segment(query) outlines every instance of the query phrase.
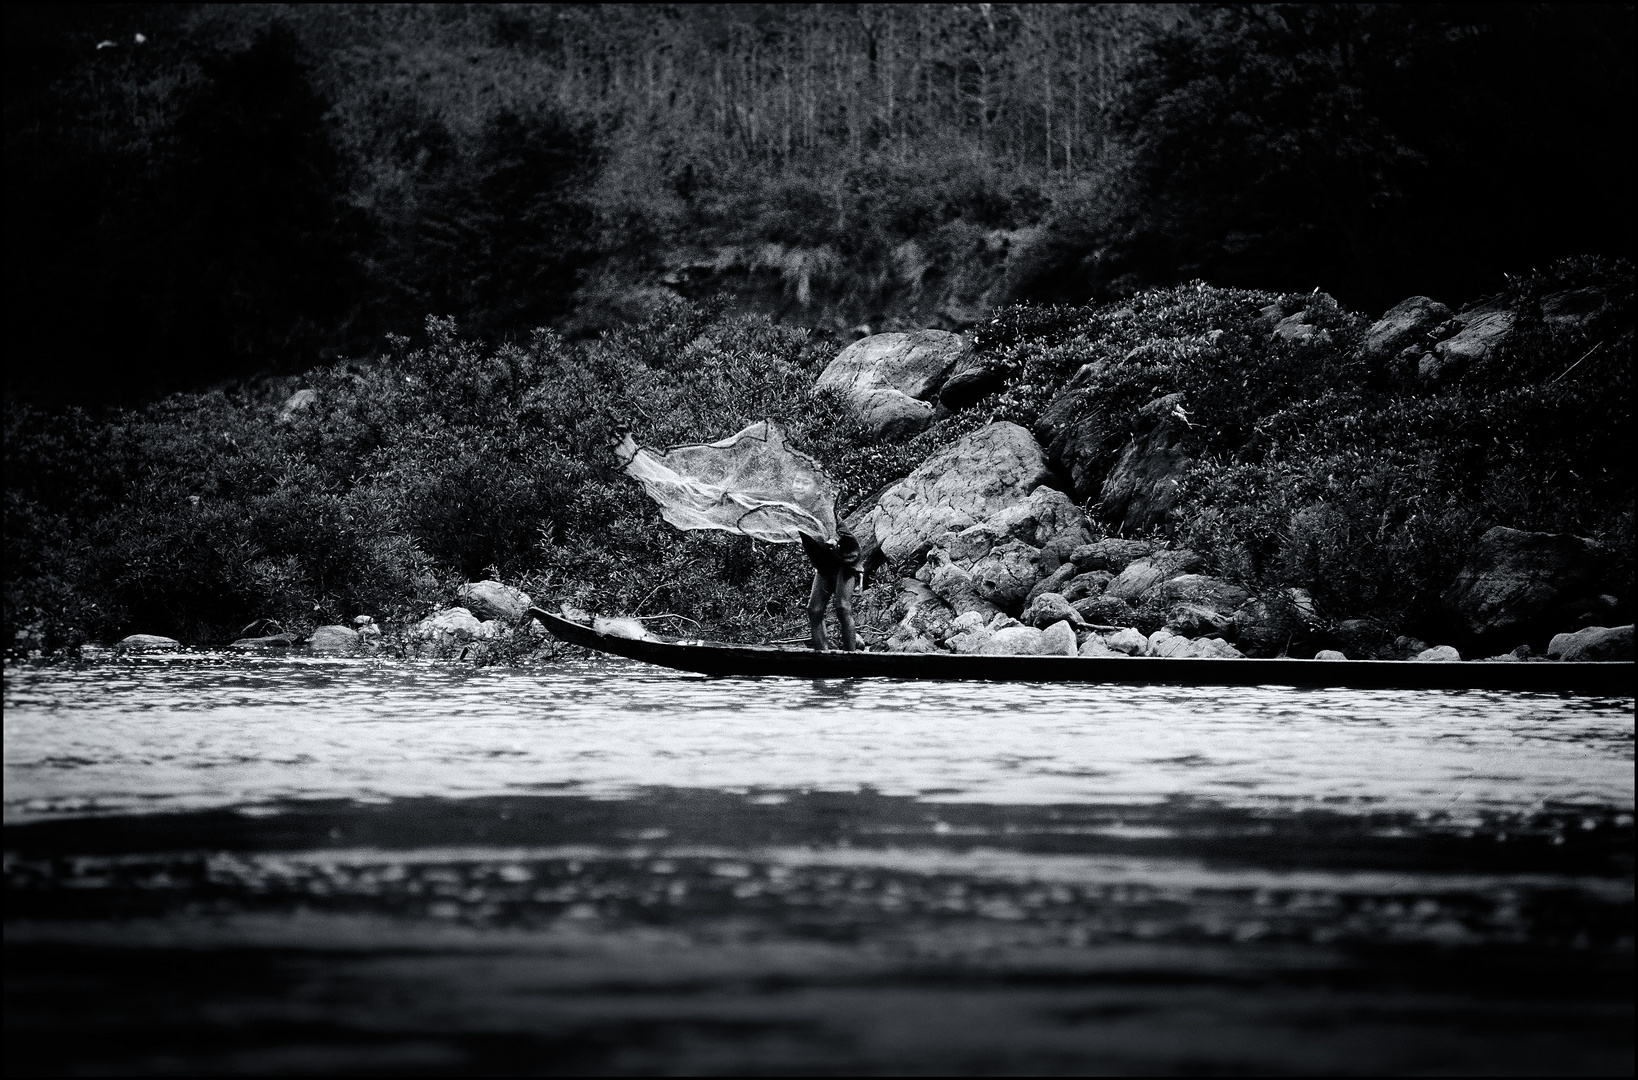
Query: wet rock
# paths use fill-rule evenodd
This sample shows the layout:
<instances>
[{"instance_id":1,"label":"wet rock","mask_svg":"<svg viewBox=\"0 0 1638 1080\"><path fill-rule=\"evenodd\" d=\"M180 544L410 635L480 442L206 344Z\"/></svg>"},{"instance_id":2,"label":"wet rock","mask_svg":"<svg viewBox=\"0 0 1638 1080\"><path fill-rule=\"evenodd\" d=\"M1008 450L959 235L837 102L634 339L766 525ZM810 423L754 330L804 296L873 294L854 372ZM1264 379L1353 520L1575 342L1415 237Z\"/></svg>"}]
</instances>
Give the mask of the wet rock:
<instances>
[{"instance_id":1,"label":"wet rock","mask_svg":"<svg viewBox=\"0 0 1638 1080\"><path fill-rule=\"evenodd\" d=\"M1083 626L1084 621L1080 615L1059 593L1046 592L1039 595L1028 604L1019 617L1024 624L1043 629L1057 622L1064 621L1076 628Z\"/></svg>"},{"instance_id":2,"label":"wet rock","mask_svg":"<svg viewBox=\"0 0 1638 1080\"><path fill-rule=\"evenodd\" d=\"M1482 641L1535 636L1572 628L1552 625L1554 611L1568 599L1597 593L1605 554L1595 542L1569 534L1532 532L1497 526L1483 534L1466 565L1441 599L1470 634Z\"/></svg>"},{"instance_id":3,"label":"wet rock","mask_svg":"<svg viewBox=\"0 0 1638 1080\"><path fill-rule=\"evenodd\" d=\"M1178 444L1187 428L1181 416L1183 394L1171 394L1150 402L1139 412L1138 432L1123 448L1119 459L1100 487L1099 514L1104 520L1126 532L1143 532L1162 524L1167 520L1179 497L1182 481L1192 461Z\"/></svg>"},{"instance_id":4,"label":"wet rock","mask_svg":"<svg viewBox=\"0 0 1638 1080\"><path fill-rule=\"evenodd\" d=\"M1630 624L1613 628L1599 627L1588 627L1572 633L1562 633L1554 636L1548 646L1547 654L1550 659L1562 661L1634 661L1634 626Z\"/></svg>"},{"instance_id":5,"label":"wet rock","mask_svg":"<svg viewBox=\"0 0 1638 1080\"><path fill-rule=\"evenodd\" d=\"M1068 621L1057 621L1043 628L1038 648L1041 655L1054 656L1075 656L1078 652L1078 644L1075 630Z\"/></svg>"},{"instance_id":6,"label":"wet rock","mask_svg":"<svg viewBox=\"0 0 1638 1080\"><path fill-rule=\"evenodd\" d=\"M1039 446L1025 429L1009 422L997 422L969 435L932 456L907 477L883 493L870 517L883 554L898 567L918 564L940 534L962 531L1026 499L1052 476Z\"/></svg>"},{"instance_id":7,"label":"wet rock","mask_svg":"<svg viewBox=\"0 0 1638 1080\"><path fill-rule=\"evenodd\" d=\"M1014 626L994 632L989 640L980 650L980 655L1039 655L1042 647L1043 632L1032 627Z\"/></svg>"},{"instance_id":8,"label":"wet rock","mask_svg":"<svg viewBox=\"0 0 1638 1080\"><path fill-rule=\"evenodd\" d=\"M981 597L997 608L1010 612L1020 610L1033 585L1044 576L1038 550L1020 541L1010 540L993 548L985 557L974 564L971 574L972 583Z\"/></svg>"},{"instance_id":9,"label":"wet rock","mask_svg":"<svg viewBox=\"0 0 1638 1080\"><path fill-rule=\"evenodd\" d=\"M1429 346L1432 333L1451 320L1452 314L1448 307L1425 296L1412 296L1389 309L1366 333L1360 347L1360 356L1379 365L1384 364L1408 348L1419 348Z\"/></svg>"},{"instance_id":10,"label":"wet rock","mask_svg":"<svg viewBox=\"0 0 1638 1080\"><path fill-rule=\"evenodd\" d=\"M1118 574L1134 561L1149 557L1155 550L1155 545L1147 541L1118 538L1107 538L1076 548L1071 552L1070 560L1084 571L1107 571L1113 574Z\"/></svg>"},{"instance_id":11,"label":"wet rock","mask_svg":"<svg viewBox=\"0 0 1638 1080\"><path fill-rule=\"evenodd\" d=\"M483 581L462 585L457 591L457 600L480 620L500 620L513 623L522 619L532 604L532 600L526 593L493 580Z\"/></svg>"},{"instance_id":12,"label":"wet rock","mask_svg":"<svg viewBox=\"0 0 1638 1080\"><path fill-rule=\"evenodd\" d=\"M1422 662L1454 662L1462 660L1458 650L1450 646L1438 646L1425 649L1415 655L1413 659Z\"/></svg>"},{"instance_id":13,"label":"wet rock","mask_svg":"<svg viewBox=\"0 0 1638 1080\"><path fill-rule=\"evenodd\" d=\"M1113 633L1103 635L1102 641L1110 650L1132 656L1142 656L1147 651L1148 641L1147 637L1134 628L1125 628Z\"/></svg>"},{"instance_id":14,"label":"wet rock","mask_svg":"<svg viewBox=\"0 0 1638 1080\"><path fill-rule=\"evenodd\" d=\"M1118 626L1129 625L1133 617L1133 610L1130 604L1118 597L1102 595L1087 598L1073 602L1072 606L1088 624L1110 626Z\"/></svg>"},{"instance_id":15,"label":"wet rock","mask_svg":"<svg viewBox=\"0 0 1638 1080\"><path fill-rule=\"evenodd\" d=\"M358 632L350 627L342 625L319 626L308 636L307 645L310 650L321 653L344 654L350 653L358 647L360 640Z\"/></svg>"},{"instance_id":16,"label":"wet rock","mask_svg":"<svg viewBox=\"0 0 1638 1080\"><path fill-rule=\"evenodd\" d=\"M835 391L848 402L856 418L877 438L903 438L921 431L933 421L935 411L933 403L951 370L973 350L970 342L959 335L937 330L871 335L845 348L826 368L815 384L815 389Z\"/></svg>"},{"instance_id":17,"label":"wet rock","mask_svg":"<svg viewBox=\"0 0 1638 1080\"><path fill-rule=\"evenodd\" d=\"M121 639L115 646L116 650L127 652L156 652L175 651L182 648L181 642L176 639L160 635L134 634Z\"/></svg>"},{"instance_id":18,"label":"wet rock","mask_svg":"<svg viewBox=\"0 0 1638 1080\"><path fill-rule=\"evenodd\" d=\"M1337 650L1325 649L1317 651L1314 657L1315 660L1330 661L1339 661L1346 660L1349 658L1342 652Z\"/></svg>"}]
</instances>

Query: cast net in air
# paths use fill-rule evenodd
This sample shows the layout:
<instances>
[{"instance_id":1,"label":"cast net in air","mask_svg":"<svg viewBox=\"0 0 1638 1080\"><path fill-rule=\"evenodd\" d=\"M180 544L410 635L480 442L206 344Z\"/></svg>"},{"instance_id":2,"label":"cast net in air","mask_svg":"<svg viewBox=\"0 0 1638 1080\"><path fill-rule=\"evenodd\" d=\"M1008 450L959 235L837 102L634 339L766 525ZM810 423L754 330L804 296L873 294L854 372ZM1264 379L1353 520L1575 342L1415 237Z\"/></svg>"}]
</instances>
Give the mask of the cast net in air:
<instances>
[{"instance_id":1,"label":"cast net in air","mask_svg":"<svg viewBox=\"0 0 1638 1080\"><path fill-rule=\"evenodd\" d=\"M752 424L731 437L709 444L686 444L661 451L638 445L628 433L613 447L626 473L641 483L646 493L660 506L663 519L680 530L723 530L774 543L796 543L804 532L828 544L836 543L835 486L812 458L786 446L782 432L768 420Z\"/></svg>"}]
</instances>

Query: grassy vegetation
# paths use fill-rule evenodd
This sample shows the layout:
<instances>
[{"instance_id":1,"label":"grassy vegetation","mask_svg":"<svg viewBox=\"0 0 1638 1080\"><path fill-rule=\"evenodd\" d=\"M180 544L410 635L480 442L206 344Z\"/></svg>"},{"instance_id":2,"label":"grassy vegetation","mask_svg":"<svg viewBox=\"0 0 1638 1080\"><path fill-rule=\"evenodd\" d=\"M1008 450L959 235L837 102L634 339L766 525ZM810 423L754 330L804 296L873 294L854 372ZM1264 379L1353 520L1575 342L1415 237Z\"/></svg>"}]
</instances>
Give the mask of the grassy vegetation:
<instances>
[{"instance_id":1,"label":"grassy vegetation","mask_svg":"<svg viewBox=\"0 0 1638 1080\"><path fill-rule=\"evenodd\" d=\"M873 442L812 381L843 344L822 334L674 300L628 328L577 344L541 330L526 344L483 345L464 339L453 320L429 319L423 349L399 338L381 355L310 372L311 404L282 414L294 381L251 383L104 415L7 405L5 629L53 648L135 632L165 633L195 644L224 643L258 617L297 629L367 614L400 625L450 603L460 582L492 576L592 610L686 617L713 634L752 640L797 635L807 570L800 552L720 534L681 534L667 526L606 452L610 431L625 422L654 445L717 438L763 416L779 422L839 480L845 510L943 445L997 417L1030 425L1073 377L1103 417L1102 469L1114 461L1145 401L1181 391L1192 424L1183 445L1195 462L1172 539L1203 552L1216 570L1257 590L1302 585L1333 618L1368 615L1413 632L1438 618L1434 600L1480 532L1493 525L1575 532L1601 539L1631 564L1633 517L1631 462L1632 273L1629 266L1578 261L1514 282L1509 297L1519 324L1509 347L1438 392L1355 359L1365 321L1325 299L1186 285L1099 307L1010 307L979 327L978 344L1008 368L1004 389L907 442ZM1542 293L1591 282L1616 289L1596 340L1541 319ZM1273 302L1309 306L1330 337L1296 345L1270 337L1258 311Z\"/></svg>"}]
</instances>

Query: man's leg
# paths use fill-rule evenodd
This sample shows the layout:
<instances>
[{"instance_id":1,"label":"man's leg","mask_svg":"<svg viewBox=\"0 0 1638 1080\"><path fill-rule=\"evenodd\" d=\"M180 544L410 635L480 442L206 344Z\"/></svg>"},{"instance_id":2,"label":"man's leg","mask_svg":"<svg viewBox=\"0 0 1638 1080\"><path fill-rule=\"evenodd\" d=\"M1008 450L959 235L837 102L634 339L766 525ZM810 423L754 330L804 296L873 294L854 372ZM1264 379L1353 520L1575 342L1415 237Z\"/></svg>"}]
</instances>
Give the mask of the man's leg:
<instances>
[{"instance_id":1,"label":"man's leg","mask_svg":"<svg viewBox=\"0 0 1638 1080\"><path fill-rule=\"evenodd\" d=\"M851 602L861 576L844 567L837 575L834 593L836 610L844 649L848 651L857 651L857 644L853 612Z\"/></svg>"},{"instance_id":2,"label":"man's leg","mask_svg":"<svg viewBox=\"0 0 1638 1080\"><path fill-rule=\"evenodd\" d=\"M832 580L816 570L813 577L813 582L807 609L810 626L810 648L819 651L826 651L826 640L824 626L825 617L834 588ZM851 621L848 630L844 633L851 633Z\"/></svg>"}]
</instances>

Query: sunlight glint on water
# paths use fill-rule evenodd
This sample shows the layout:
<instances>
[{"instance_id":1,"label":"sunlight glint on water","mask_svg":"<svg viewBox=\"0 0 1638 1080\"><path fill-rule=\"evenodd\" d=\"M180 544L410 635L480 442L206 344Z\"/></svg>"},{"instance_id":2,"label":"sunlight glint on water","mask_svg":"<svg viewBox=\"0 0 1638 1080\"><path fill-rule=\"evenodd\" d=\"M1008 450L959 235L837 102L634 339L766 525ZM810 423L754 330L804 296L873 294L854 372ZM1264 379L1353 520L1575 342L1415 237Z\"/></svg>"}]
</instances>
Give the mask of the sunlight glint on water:
<instances>
[{"instance_id":1,"label":"sunlight glint on water","mask_svg":"<svg viewBox=\"0 0 1638 1080\"><path fill-rule=\"evenodd\" d=\"M9 667L5 675L5 809L8 822L69 813L196 809L292 799L564 793L619 796L647 787L856 790L1000 804L1151 802L1182 796L1226 804L1448 812L1527 811L1552 801L1631 809L1634 789L1632 700L1490 693L934 683L880 680L825 681L710 679L617 662L587 662L528 672L429 664L194 657L141 660L74 669Z\"/></svg>"}]
</instances>

